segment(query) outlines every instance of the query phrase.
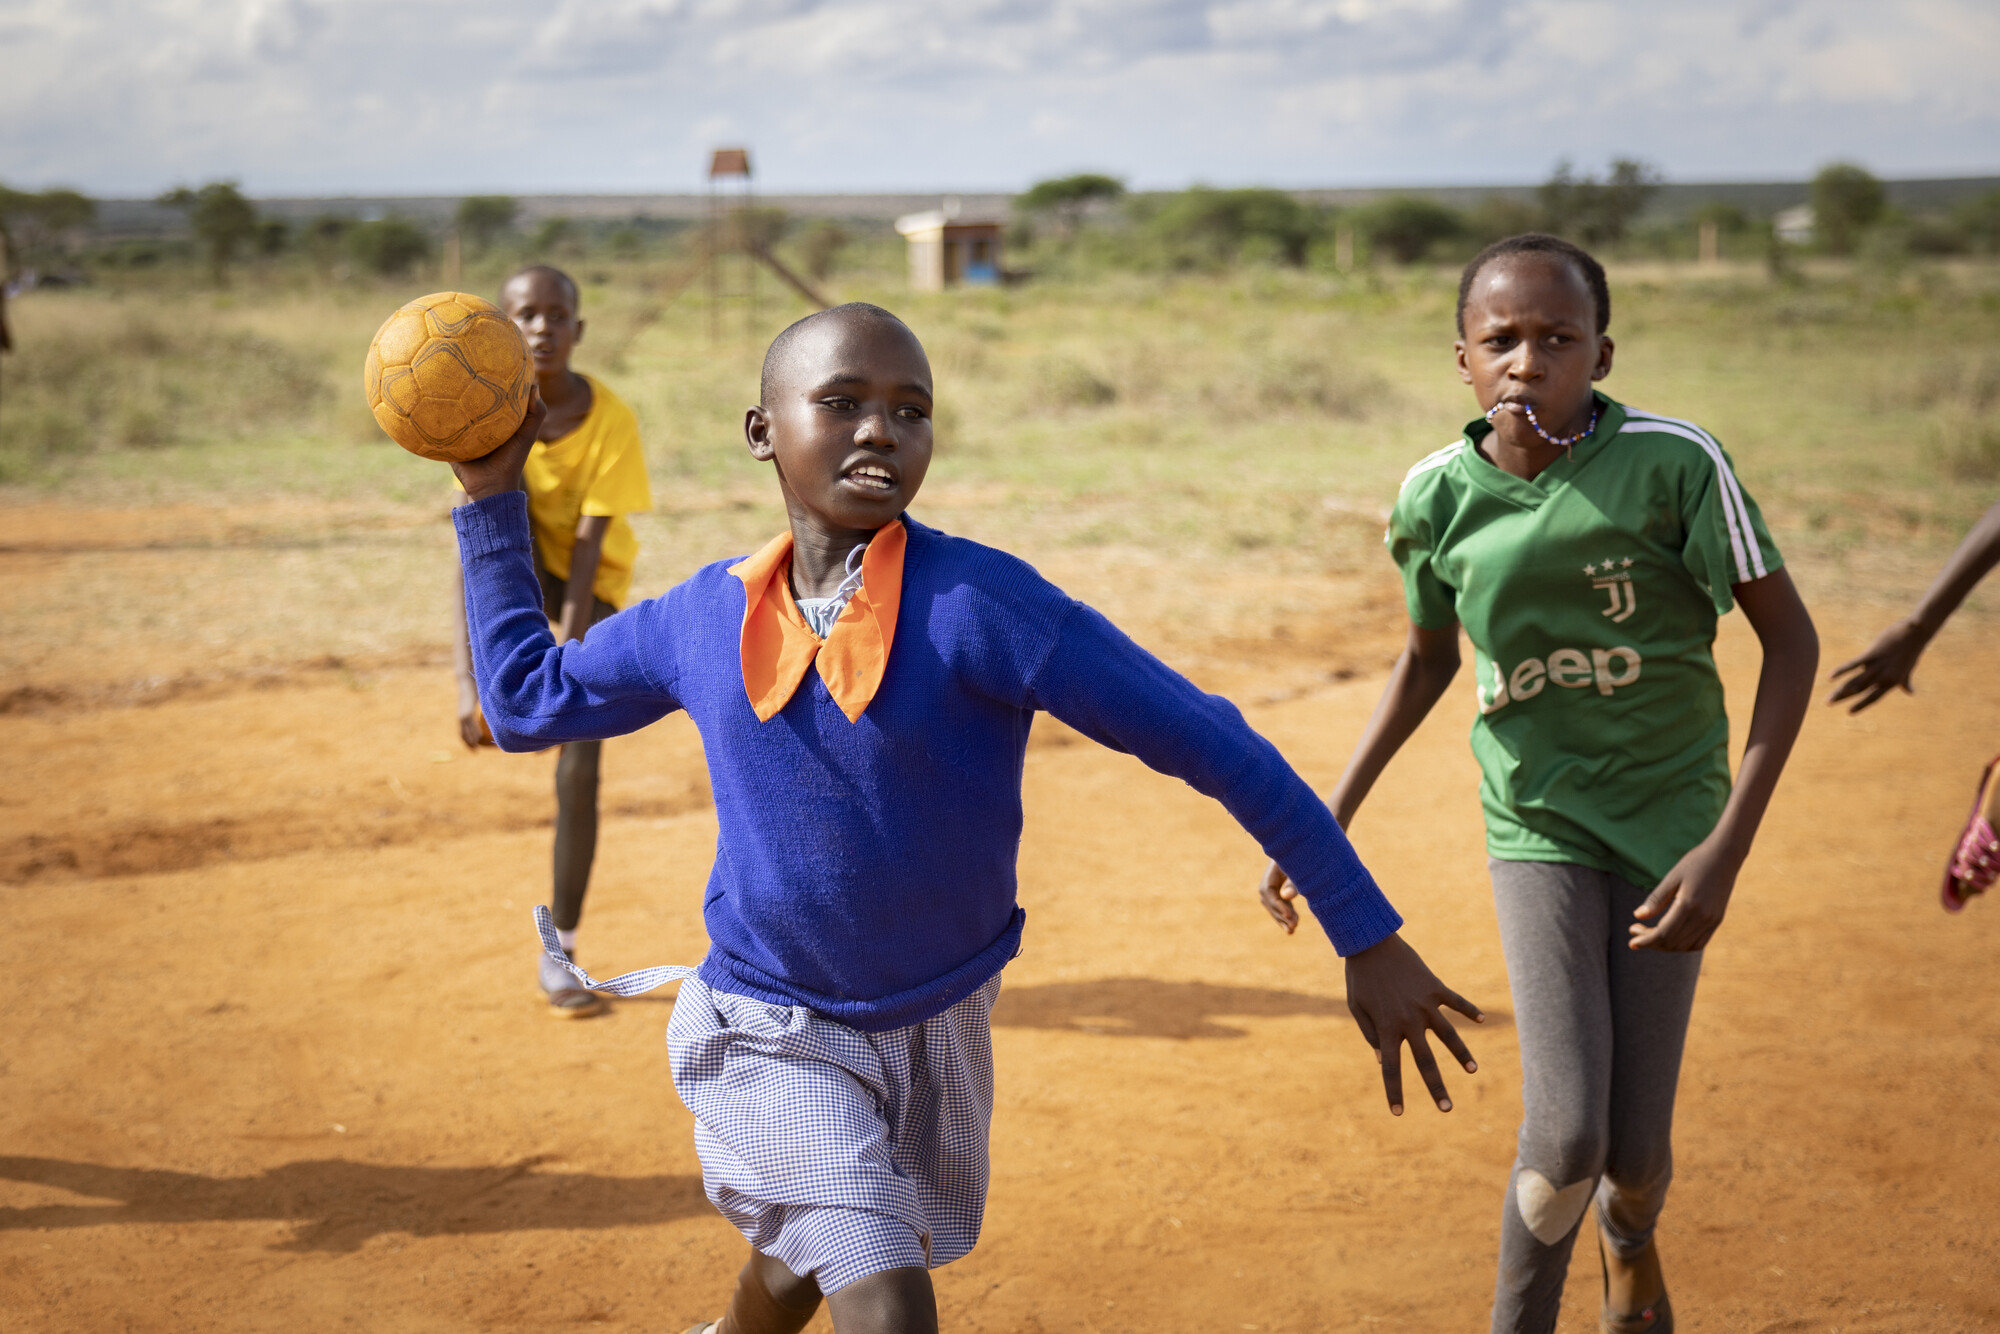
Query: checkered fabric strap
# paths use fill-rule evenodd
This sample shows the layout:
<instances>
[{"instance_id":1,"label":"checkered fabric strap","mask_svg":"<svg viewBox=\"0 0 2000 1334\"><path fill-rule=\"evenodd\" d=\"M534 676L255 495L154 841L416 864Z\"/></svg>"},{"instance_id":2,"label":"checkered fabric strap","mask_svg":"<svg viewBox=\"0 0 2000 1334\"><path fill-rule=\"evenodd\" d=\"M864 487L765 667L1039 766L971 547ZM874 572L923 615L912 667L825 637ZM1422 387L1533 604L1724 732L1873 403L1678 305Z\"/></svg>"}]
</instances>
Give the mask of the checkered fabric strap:
<instances>
[{"instance_id":1,"label":"checkered fabric strap","mask_svg":"<svg viewBox=\"0 0 2000 1334\"><path fill-rule=\"evenodd\" d=\"M694 977L698 970L688 966L658 966L632 971L604 981L597 981L570 960L561 945L547 907L538 903L533 910L536 929L547 955L579 980L584 987L592 991L623 997L633 996L649 992L668 983Z\"/></svg>"}]
</instances>

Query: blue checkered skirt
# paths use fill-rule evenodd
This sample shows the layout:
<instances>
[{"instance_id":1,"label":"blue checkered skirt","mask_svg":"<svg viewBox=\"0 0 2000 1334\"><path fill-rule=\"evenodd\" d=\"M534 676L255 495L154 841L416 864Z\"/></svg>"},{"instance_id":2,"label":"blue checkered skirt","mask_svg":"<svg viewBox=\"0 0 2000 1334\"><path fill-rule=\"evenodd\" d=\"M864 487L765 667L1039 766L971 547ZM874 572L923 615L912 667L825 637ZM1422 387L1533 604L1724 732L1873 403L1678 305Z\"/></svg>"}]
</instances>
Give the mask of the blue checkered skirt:
<instances>
[{"instance_id":1,"label":"blue checkered skirt","mask_svg":"<svg viewBox=\"0 0 2000 1334\"><path fill-rule=\"evenodd\" d=\"M784 1006L711 989L695 977L683 981L666 1034L675 1087L696 1119L695 1139L707 1197L753 1246L831 1293L868 1275L902 1267L938 1267L969 1253L979 1235L989 1177L988 1144L993 1101L990 1013L1001 983L997 974L981 990L922 1023L880 1033L862 1033L800 1006Z\"/></svg>"}]
</instances>

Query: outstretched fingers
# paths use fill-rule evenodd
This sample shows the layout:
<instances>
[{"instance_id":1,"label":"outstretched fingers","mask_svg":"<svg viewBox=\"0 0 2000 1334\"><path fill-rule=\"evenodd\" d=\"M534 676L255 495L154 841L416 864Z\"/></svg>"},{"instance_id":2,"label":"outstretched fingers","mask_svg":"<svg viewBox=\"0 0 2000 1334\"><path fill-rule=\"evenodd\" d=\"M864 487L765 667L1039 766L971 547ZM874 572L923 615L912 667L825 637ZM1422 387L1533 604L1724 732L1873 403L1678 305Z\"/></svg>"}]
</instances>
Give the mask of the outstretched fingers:
<instances>
[{"instance_id":1,"label":"outstretched fingers","mask_svg":"<svg viewBox=\"0 0 2000 1334\"><path fill-rule=\"evenodd\" d=\"M1463 1016L1471 1019L1476 1023L1483 1023L1485 1016L1483 1010L1474 1003L1448 988L1440 987L1439 1005L1455 1010Z\"/></svg>"},{"instance_id":2,"label":"outstretched fingers","mask_svg":"<svg viewBox=\"0 0 2000 1334\"><path fill-rule=\"evenodd\" d=\"M1372 1048L1379 1063L1382 1059L1382 1051L1377 1028L1372 1018L1367 1011L1350 1000L1349 1011L1366 1043Z\"/></svg>"},{"instance_id":3,"label":"outstretched fingers","mask_svg":"<svg viewBox=\"0 0 2000 1334\"><path fill-rule=\"evenodd\" d=\"M1380 1044L1377 1050L1386 1098L1392 1115L1401 1116L1405 1109L1402 1066L1402 1047L1408 1045L1413 1064L1440 1111L1449 1112L1452 1106L1443 1078L1421 1028L1412 1032L1397 1034Z\"/></svg>"},{"instance_id":4,"label":"outstretched fingers","mask_svg":"<svg viewBox=\"0 0 2000 1334\"><path fill-rule=\"evenodd\" d=\"M1401 1116L1404 1110L1402 1083L1401 1056L1402 1039L1398 1037L1386 1044L1376 1044L1376 1051L1388 1104L1392 1115Z\"/></svg>"},{"instance_id":5,"label":"outstretched fingers","mask_svg":"<svg viewBox=\"0 0 2000 1334\"><path fill-rule=\"evenodd\" d=\"M1420 1030L1408 1036L1412 1059L1435 1104L1440 1112L1449 1112L1453 1107L1441 1072L1424 1033Z\"/></svg>"},{"instance_id":6,"label":"outstretched fingers","mask_svg":"<svg viewBox=\"0 0 2000 1334\"><path fill-rule=\"evenodd\" d=\"M1477 1063L1463 1039L1441 1011L1431 1017L1430 1026L1465 1071L1469 1073L1477 1073Z\"/></svg>"}]
</instances>

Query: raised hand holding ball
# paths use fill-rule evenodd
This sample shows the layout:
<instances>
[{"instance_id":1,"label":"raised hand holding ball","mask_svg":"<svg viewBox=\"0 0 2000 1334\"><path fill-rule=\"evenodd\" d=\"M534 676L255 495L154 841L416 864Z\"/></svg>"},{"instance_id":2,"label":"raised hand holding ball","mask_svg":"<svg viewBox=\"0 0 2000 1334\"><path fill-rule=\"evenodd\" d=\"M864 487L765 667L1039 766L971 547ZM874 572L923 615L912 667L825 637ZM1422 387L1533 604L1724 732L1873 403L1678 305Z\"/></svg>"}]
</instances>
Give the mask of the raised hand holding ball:
<instances>
[{"instance_id":1,"label":"raised hand holding ball","mask_svg":"<svg viewBox=\"0 0 2000 1334\"><path fill-rule=\"evenodd\" d=\"M470 293L442 292L420 298L401 307L378 329L365 360L364 387L370 411L388 435L408 451L429 459L454 462L486 456L513 435L527 409L534 378L528 347L519 329L494 304Z\"/></svg>"},{"instance_id":2,"label":"raised hand holding ball","mask_svg":"<svg viewBox=\"0 0 2000 1334\"><path fill-rule=\"evenodd\" d=\"M526 410L513 432L498 447L481 456L451 461L452 470L469 499L478 502L518 487L523 466L538 436L548 410L531 380Z\"/></svg>"}]
</instances>

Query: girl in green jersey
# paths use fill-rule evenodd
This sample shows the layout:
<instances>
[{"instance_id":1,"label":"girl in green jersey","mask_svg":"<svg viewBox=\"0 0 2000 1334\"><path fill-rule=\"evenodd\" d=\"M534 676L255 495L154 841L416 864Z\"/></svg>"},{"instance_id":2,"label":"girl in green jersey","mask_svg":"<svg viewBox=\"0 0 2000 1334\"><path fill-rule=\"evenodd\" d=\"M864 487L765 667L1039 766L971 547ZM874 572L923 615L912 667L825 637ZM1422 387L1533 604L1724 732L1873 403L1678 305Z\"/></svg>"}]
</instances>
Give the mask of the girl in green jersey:
<instances>
[{"instance_id":1,"label":"girl in green jersey","mask_svg":"<svg viewBox=\"0 0 2000 1334\"><path fill-rule=\"evenodd\" d=\"M1758 513L1718 442L1694 423L1629 409L1594 389L1611 372L1610 297L1602 266L1577 246L1533 233L1496 243L1466 266L1459 293L1457 363L1484 416L1409 472L1391 518L1387 542L1404 578L1410 626L1406 649L1329 802L1345 828L1382 770L1457 675L1461 627L1472 644L1479 715L1474 726L1492 878L1522 1051L1524 1116L1505 1202L1493 1331L1553 1331L1568 1259L1585 1217L1593 1212L1605 1273L1603 1326L1616 1334L1669 1334L1674 1325L1653 1233L1670 1178L1673 1094L1702 950L1718 926L1809 702L1818 656L1816 633ZM1733 785L1727 765L1728 726L1712 652L1717 617L1740 604L1765 652L1743 763ZM1298 923L1293 886L1274 864L1260 889L1265 908L1289 931Z\"/></svg>"}]
</instances>

